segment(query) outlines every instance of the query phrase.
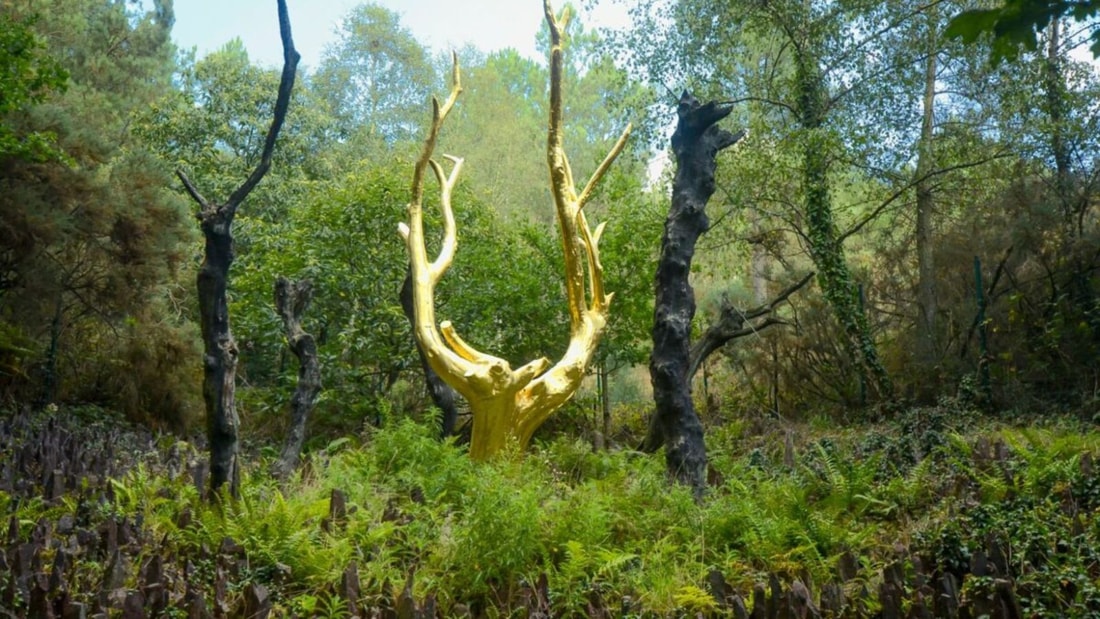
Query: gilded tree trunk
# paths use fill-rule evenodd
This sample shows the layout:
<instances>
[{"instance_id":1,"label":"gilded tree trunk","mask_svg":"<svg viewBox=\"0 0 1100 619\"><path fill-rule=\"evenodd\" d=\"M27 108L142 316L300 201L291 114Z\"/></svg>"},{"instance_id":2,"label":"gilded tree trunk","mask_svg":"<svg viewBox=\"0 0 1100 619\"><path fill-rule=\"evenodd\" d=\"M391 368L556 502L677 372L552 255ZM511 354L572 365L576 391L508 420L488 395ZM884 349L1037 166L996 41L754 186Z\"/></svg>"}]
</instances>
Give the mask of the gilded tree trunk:
<instances>
[{"instance_id":1,"label":"gilded tree trunk","mask_svg":"<svg viewBox=\"0 0 1100 619\"><path fill-rule=\"evenodd\" d=\"M674 478L691 486L698 497L705 491L707 460L702 426L693 405L689 372L691 327L696 308L694 294L689 279L691 264L697 240L710 225L704 208L715 190L716 157L721 150L735 144L744 134L734 135L715 124L730 114L733 108L713 102L702 105L685 91L678 106L678 125L671 141L677 165L669 214L666 220L656 274L655 319L652 333L653 341L650 370L655 406L645 447L653 450L663 444L666 450L666 468Z\"/></svg>"},{"instance_id":2,"label":"gilded tree trunk","mask_svg":"<svg viewBox=\"0 0 1100 619\"><path fill-rule=\"evenodd\" d=\"M445 438L454 434L457 423L458 412L456 398L459 397L456 391L447 384L431 366L418 339L414 337L414 341L430 396L433 402L441 412L441 436ZM400 293L400 300L403 311L412 329L416 328L415 308L413 298L411 268L406 274Z\"/></svg>"},{"instance_id":3,"label":"gilded tree trunk","mask_svg":"<svg viewBox=\"0 0 1100 619\"><path fill-rule=\"evenodd\" d=\"M550 104L547 140L547 160L564 255L565 287L570 319L570 341L565 353L556 364L543 357L513 370L508 361L479 351L461 339L450 322L435 323L434 287L452 263L457 247L456 225L451 200L463 160L444 155L453 165L449 174L431 157L444 121L462 90L457 56L454 60L451 93L443 103L433 99L433 122L413 171L412 195L408 207L408 223L398 224L409 254L415 334L428 365L468 401L473 416L470 457L483 460L511 448L523 449L546 418L570 399L581 384L606 322L612 295L605 291L598 244L604 225L590 229L583 209L599 180L625 146L630 130L629 126L580 192L576 187L564 146L562 78L564 74L562 36L568 17L568 8L559 19L552 11L548 0L544 0L544 11L551 37L550 80ZM440 205L443 216L443 237L437 257L429 262L425 241L422 206L424 176L430 168L440 185Z\"/></svg>"}]
</instances>

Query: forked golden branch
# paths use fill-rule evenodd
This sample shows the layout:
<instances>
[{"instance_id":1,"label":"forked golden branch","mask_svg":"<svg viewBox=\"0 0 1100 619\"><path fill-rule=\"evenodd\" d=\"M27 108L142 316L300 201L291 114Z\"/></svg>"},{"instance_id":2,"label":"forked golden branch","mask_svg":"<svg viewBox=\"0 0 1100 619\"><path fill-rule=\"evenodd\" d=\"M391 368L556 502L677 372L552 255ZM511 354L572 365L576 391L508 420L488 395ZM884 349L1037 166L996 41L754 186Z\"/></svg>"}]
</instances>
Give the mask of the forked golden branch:
<instances>
[{"instance_id":1,"label":"forked golden branch","mask_svg":"<svg viewBox=\"0 0 1100 619\"><path fill-rule=\"evenodd\" d=\"M436 326L433 289L452 262L457 244L451 197L462 165L462 159L444 155L452 165L449 175L432 157L441 127L462 90L457 56L453 56L452 86L448 98L442 105L433 97L433 121L414 170L408 224L399 224L410 258L415 316L415 334L431 367L469 402L474 419L470 451L471 457L483 460L509 447L524 448L539 425L571 398L580 385L606 323L612 295L604 290L598 244L604 224L591 231L582 209L599 181L622 150L631 131L627 128L579 194L576 189L564 147L562 116L563 33L569 10L556 18L547 0L543 8L551 32L550 91L551 98L547 153L552 191L563 241L566 291L571 327L569 347L556 365L541 357L513 371L507 361L478 351L461 339L447 320ZM429 263L424 241L422 207L424 174L430 166L440 185L444 235L439 255Z\"/></svg>"}]
</instances>

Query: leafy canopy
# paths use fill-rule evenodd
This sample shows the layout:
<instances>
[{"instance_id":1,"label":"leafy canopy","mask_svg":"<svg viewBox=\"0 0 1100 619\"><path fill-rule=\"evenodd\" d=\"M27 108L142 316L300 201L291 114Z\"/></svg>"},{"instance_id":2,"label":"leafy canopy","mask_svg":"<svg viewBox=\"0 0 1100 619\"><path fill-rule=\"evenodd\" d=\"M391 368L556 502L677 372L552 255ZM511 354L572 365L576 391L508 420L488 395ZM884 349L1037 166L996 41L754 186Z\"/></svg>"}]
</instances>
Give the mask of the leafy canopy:
<instances>
[{"instance_id":1,"label":"leafy canopy","mask_svg":"<svg viewBox=\"0 0 1100 619\"><path fill-rule=\"evenodd\" d=\"M9 114L44 101L51 91L62 91L67 87L68 73L59 62L49 55L43 42L32 29L35 19L20 21L9 15L0 13L0 117L4 122L0 123L0 160L12 156L34 160L48 159L59 155L53 144L53 136L44 132L19 132L8 119Z\"/></svg>"}]
</instances>

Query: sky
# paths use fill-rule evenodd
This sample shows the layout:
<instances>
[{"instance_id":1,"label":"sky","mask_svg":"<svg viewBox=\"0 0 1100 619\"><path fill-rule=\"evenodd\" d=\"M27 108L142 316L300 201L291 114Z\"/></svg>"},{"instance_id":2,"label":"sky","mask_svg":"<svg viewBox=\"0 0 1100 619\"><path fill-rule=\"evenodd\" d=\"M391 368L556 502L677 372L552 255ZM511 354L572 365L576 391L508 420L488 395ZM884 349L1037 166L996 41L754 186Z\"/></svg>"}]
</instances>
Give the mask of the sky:
<instances>
[{"instance_id":1,"label":"sky","mask_svg":"<svg viewBox=\"0 0 1100 619\"><path fill-rule=\"evenodd\" d=\"M536 60L543 60L536 50L535 38L543 19L542 0L372 0L400 14L403 25L423 44L437 52L455 49L469 41L484 52L513 47L523 55ZM240 37L254 62L280 68L282 59L275 0L176 0L173 36L177 44L184 49L196 47L198 59L219 48L234 37ZM325 45L334 39L333 32L340 19L363 0L287 0L295 46L302 55L301 65L311 70L317 67ZM627 21L625 6L621 3L603 0L593 11L581 12L580 17L586 27L623 27Z\"/></svg>"}]
</instances>

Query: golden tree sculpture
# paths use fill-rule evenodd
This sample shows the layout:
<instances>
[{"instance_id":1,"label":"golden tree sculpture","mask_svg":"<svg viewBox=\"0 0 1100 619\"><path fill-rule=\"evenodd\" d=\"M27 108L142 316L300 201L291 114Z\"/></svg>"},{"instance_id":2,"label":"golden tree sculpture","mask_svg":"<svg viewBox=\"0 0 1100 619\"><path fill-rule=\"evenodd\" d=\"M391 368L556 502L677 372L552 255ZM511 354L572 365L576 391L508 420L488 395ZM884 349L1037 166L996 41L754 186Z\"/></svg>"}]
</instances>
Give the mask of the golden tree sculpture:
<instances>
[{"instance_id":1,"label":"golden tree sculpture","mask_svg":"<svg viewBox=\"0 0 1100 619\"><path fill-rule=\"evenodd\" d=\"M399 224L410 258L415 314L415 335L432 369L468 400L473 416L470 456L476 460L486 459L511 446L523 450L537 427L573 396L582 381L607 320L611 294L604 291L598 245L604 224L591 231L582 208L592 195L595 186L624 147L632 127L628 126L581 192L577 193L564 145L562 118L563 31L568 18L568 8L557 18L546 0L544 10L551 36L550 69L550 112L548 128L547 154L552 192L563 243L566 291L570 322L570 341L566 352L556 364L543 357L513 370L506 360L478 351L460 338L448 320L436 325L433 289L451 264L457 247L456 226L450 199L464 160L444 154L452 166L449 174L431 157L442 125L462 90L457 56L453 57L452 88L444 104L433 98L433 117L430 131L414 168L408 224ZM422 210L424 175L430 166L441 187L440 204L443 216L443 239L438 256L429 263L425 245Z\"/></svg>"}]
</instances>

